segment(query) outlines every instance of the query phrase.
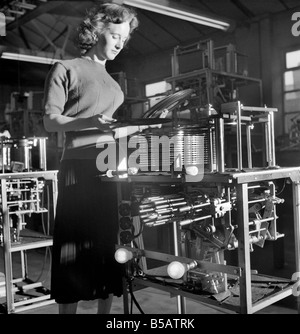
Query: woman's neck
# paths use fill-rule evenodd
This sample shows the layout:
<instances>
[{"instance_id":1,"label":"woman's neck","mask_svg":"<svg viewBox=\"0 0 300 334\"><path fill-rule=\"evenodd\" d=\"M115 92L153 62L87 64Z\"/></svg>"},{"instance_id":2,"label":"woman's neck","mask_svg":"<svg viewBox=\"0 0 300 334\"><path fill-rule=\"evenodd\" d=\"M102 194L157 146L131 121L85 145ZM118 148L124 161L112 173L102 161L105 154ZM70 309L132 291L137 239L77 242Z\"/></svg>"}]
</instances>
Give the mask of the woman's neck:
<instances>
[{"instance_id":1,"label":"woman's neck","mask_svg":"<svg viewBox=\"0 0 300 334\"><path fill-rule=\"evenodd\" d=\"M106 64L106 59L104 60L100 60L95 53L90 53L89 55L88 51L83 57L92 60L101 64L104 65Z\"/></svg>"}]
</instances>

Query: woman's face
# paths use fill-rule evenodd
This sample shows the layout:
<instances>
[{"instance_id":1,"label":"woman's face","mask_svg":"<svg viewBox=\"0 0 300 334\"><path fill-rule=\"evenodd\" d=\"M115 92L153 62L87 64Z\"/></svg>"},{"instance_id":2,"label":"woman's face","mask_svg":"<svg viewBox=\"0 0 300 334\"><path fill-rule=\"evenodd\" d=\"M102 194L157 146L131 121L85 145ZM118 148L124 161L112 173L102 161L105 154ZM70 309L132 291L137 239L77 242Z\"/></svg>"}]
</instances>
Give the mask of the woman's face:
<instances>
[{"instance_id":1,"label":"woman's face","mask_svg":"<svg viewBox=\"0 0 300 334\"><path fill-rule=\"evenodd\" d=\"M120 24L116 24L110 23L104 33L99 36L99 40L96 46L96 51L97 57L101 60L113 60L120 52L123 48L129 36L130 32L130 27L129 22L125 22Z\"/></svg>"}]
</instances>

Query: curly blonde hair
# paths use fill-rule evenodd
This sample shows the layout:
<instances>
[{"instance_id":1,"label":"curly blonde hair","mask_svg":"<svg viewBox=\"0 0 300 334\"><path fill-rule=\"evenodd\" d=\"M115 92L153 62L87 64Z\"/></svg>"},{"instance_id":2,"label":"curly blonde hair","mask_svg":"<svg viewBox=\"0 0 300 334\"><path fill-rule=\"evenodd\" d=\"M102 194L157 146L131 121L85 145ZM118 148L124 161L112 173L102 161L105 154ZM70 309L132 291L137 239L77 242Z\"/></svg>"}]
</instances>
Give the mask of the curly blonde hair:
<instances>
[{"instance_id":1,"label":"curly blonde hair","mask_svg":"<svg viewBox=\"0 0 300 334\"><path fill-rule=\"evenodd\" d=\"M98 40L99 35L104 32L109 23L120 24L120 23L129 22L130 26L130 34L128 40L125 42L127 43L133 31L138 27L139 23L136 12L131 8L125 6L112 3L105 3L94 7L88 11L86 16L83 21L79 25L77 30L78 34L76 40L76 44L78 45L81 54L84 54L96 44Z\"/></svg>"}]
</instances>

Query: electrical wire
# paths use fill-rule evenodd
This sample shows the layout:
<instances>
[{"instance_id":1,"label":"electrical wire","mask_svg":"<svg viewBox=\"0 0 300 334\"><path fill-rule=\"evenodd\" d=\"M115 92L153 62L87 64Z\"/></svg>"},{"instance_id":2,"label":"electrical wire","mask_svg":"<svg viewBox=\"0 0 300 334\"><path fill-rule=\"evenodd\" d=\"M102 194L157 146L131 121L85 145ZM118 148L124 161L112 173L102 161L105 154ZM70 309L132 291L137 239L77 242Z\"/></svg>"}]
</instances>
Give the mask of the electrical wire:
<instances>
[{"instance_id":1,"label":"electrical wire","mask_svg":"<svg viewBox=\"0 0 300 334\"><path fill-rule=\"evenodd\" d=\"M283 183L283 185L281 189L278 191L276 195L281 195L285 189L286 185L286 181L284 178Z\"/></svg>"},{"instance_id":2,"label":"electrical wire","mask_svg":"<svg viewBox=\"0 0 300 334\"><path fill-rule=\"evenodd\" d=\"M133 313L133 304L135 304L138 309L142 315L143 313L144 315L144 312L137 301L134 295L132 285L132 280L130 279L128 279L128 287L131 298L131 309L130 311L132 315Z\"/></svg>"},{"instance_id":3,"label":"electrical wire","mask_svg":"<svg viewBox=\"0 0 300 334\"><path fill-rule=\"evenodd\" d=\"M142 235L144 228L144 226L145 224L141 222L139 232L135 235L133 235L133 239L135 239L139 237L141 235Z\"/></svg>"}]
</instances>

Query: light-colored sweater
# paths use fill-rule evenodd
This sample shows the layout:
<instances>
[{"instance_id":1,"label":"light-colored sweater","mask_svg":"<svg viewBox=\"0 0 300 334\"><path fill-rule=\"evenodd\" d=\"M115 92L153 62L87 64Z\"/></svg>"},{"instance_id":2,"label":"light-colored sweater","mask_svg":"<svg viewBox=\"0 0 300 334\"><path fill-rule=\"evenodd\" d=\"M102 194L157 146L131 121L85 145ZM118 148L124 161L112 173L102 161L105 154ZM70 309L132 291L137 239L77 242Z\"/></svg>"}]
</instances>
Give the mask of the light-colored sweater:
<instances>
[{"instance_id":1,"label":"light-colored sweater","mask_svg":"<svg viewBox=\"0 0 300 334\"><path fill-rule=\"evenodd\" d=\"M60 61L54 64L49 72L45 82L44 107L44 112L46 115L53 114L60 114L66 116L77 118L86 118L98 114L102 114L111 117L124 101L124 95L119 85L106 70L105 66L95 61L84 58L77 58L70 60L66 60ZM87 130L85 131L74 131L65 133L65 141L62 159L95 159L99 151L96 146L97 143L105 143L109 141L113 141L113 137L105 135L98 130Z\"/></svg>"}]
</instances>

